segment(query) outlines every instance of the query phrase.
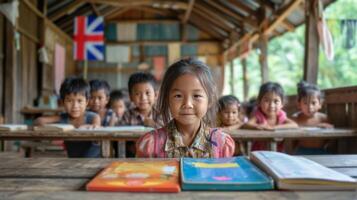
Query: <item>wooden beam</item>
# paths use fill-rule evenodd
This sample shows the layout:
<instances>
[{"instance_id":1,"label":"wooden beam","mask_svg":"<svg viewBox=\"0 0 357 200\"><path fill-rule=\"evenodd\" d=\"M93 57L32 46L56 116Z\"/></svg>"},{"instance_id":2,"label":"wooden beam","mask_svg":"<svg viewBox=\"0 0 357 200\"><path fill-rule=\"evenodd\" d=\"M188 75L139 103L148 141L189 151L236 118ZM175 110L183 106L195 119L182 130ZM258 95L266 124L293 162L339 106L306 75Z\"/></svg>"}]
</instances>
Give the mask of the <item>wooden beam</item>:
<instances>
[{"instance_id":1,"label":"wooden beam","mask_svg":"<svg viewBox=\"0 0 357 200\"><path fill-rule=\"evenodd\" d=\"M278 25L297 7L298 7L301 2L303 2L303 0L295 0L290 3L282 9L279 11L280 15L276 17L276 19L271 23L270 23L268 27L264 32L266 35L273 31L276 27ZM253 32L255 33L246 33L244 37L232 44L224 53L226 55L228 55L228 53L235 50L244 40L248 38L252 44L257 41L258 37L259 39L259 33L257 32Z\"/></svg>"},{"instance_id":2,"label":"wooden beam","mask_svg":"<svg viewBox=\"0 0 357 200\"><path fill-rule=\"evenodd\" d=\"M257 22L245 17L241 16L238 14L225 7L221 4L218 3L214 1L206 1L206 3L219 10L225 14L227 14L232 20L237 21L238 21L238 24L245 24L249 25L252 29L257 29ZM245 25L241 25L242 27Z\"/></svg>"},{"instance_id":3,"label":"wooden beam","mask_svg":"<svg viewBox=\"0 0 357 200\"><path fill-rule=\"evenodd\" d=\"M92 7L93 11L96 15L97 16L101 16L101 14L98 9L97 9L95 4L94 3L90 3L91 7Z\"/></svg>"},{"instance_id":4,"label":"wooden beam","mask_svg":"<svg viewBox=\"0 0 357 200\"><path fill-rule=\"evenodd\" d=\"M134 8L132 7L119 8L121 7L113 9L113 12L108 13L110 14L104 15L105 20L110 20L116 17L117 17L122 14Z\"/></svg>"},{"instance_id":5,"label":"wooden beam","mask_svg":"<svg viewBox=\"0 0 357 200\"><path fill-rule=\"evenodd\" d=\"M138 40L132 41L108 41L107 39L106 44L110 44L127 45L166 45L172 43L192 44L216 44L216 45L221 43L221 41L217 40L201 40L187 41L183 42L179 40L157 41L136 41Z\"/></svg>"},{"instance_id":6,"label":"wooden beam","mask_svg":"<svg viewBox=\"0 0 357 200\"><path fill-rule=\"evenodd\" d=\"M151 1L145 0L119 0L121 1L115 0L82 0L80 1L90 3L105 4L115 6L124 7L131 6L129 7L136 6L150 6L158 8L167 9L185 10L188 9L188 5L186 2L176 1L169 1L149 0Z\"/></svg>"},{"instance_id":7,"label":"wooden beam","mask_svg":"<svg viewBox=\"0 0 357 200\"><path fill-rule=\"evenodd\" d=\"M185 25L190 17L195 1L196 0L189 0L189 2L188 9L187 9L183 18L182 21L183 25L184 23Z\"/></svg>"},{"instance_id":8,"label":"wooden beam","mask_svg":"<svg viewBox=\"0 0 357 200\"><path fill-rule=\"evenodd\" d=\"M212 31L215 30L215 32L219 33L220 35L224 37L228 37L229 36L228 32L230 31L229 29L225 27L224 29L220 28L222 27L221 23L220 25L217 25L217 22L211 19L207 20L208 19L207 16L203 15L204 14L198 15L197 15L195 11L195 14L191 16L191 22L194 19L198 19L198 18L200 19L195 21L202 24L205 24L207 30L211 29ZM196 26L198 26L197 23L196 24L195 22Z\"/></svg>"},{"instance_id":9,"label":"wooden beam","mask_svg":"<svg viewBox=\"0 0 357 200\"><path fill-rule=\"evenodd\" d=\"M303 0L297 0L290 2L290 3L279 11L277 12L279 13L275 20L271 23L265 33L265 34L269 34L271 32L286 19L289 14L294 11L294 9L298 7L301 2L303 2Z\"/></svg>"},{"instance_id":10,"label":"wooden beam","mask_svg":"<svg viewBox=\"0 0 357 200\"><path fill-rule=\"evenodd\" d=\"M200 19L193 16L192 16L190 20L190 23L194 26L198 28L200 30L210 35L215 38L217 38L223 40L226 36L222 34L218 31L215 30L217 29L211 29L210 26L212 26L212 25L205 22L206 21L198 20Z\"/></svg>"},{"instance_id":11,"label":"wooden beam","mask_svg":"<svg viewBox=\"0 0 357 200\"><path fill-rule=\"evenodd\" d=\"M79 0L75 1L74 1L69 4L69 5L53 14L54 15L49 16L49 19L53 21L55 21L63 16L76 9L83 5L86 2Z\"/></svg>"},{"instance_id":12,"label":"wooden beam","mask_svg":"<svg viewBox=\"0 0 357 200\"><path fill-rule=\"evenodd\" d=\"M223 17L215 11L205 6L198 3L196 3L195 6L196 9L194 11L202 16L202 15L206 18L212 21L215 21L216 24L220 24L222 26L228 27L230 30L235 28L233 24L230 22L229 22Z\"/></svg>"},{"instance_id":13,"label":"wooden beam","mask_svg":"<svg viewBox=\"0 0 357 200\"><path fill-rule=\"evenodd\" d=\"M182 18L180 26L181 30L181 41L183 42L187 40L187 23L190 17L195 1L196 0L189 0L189 4L188 8L185 13L184 17Z\"/></svg>"},{"instance_id":14,"label":"wooden beam","mask_svg":"<svg viewBox=\"0 0 357 200\"><path fill-rule=\"evenodd\" d=\"M232 0L228 0L228 2L232 5L233 5L238 9L248 14L248 16L251 16L256 17L257 15L257 13L248 6L243 3L241 2L243 1Z\"/></svg>"},{"instance_id":15,"label":"wooden beam","mask_svg":"<svg viewBox=\"0 0 357 200\"><path fill-rule=\"evenodd\" d=\"M242 58L244 59L241 59L242 68L243 84L243 101L247 101L248 100L249 88L249 80L247 70L247 63L246 58Z\"/></svg>"},{"instance_id":16,"label":"wooden beam","mask_svg":"<svg viewBox=\"0 0 357 200\"><path fill-rule=\"evenodd\" d=\"M154 8L146 6L141 6L139 7L135 7L135 10L141 10L143 11L152 13L157 14L164 16L169 16L173 14L173 12L171 11L169 11L161 9Z\"/></svg>"},{"instance_id":17,"label":"wooden beam","mask_svg":"<svg viewBox=\"0 0 357 200\"><path fill-rule=\"evenodd\" d=\"M234 87L235 85L234 76L235 78L234 73L234 60L231 60L230 63L230 81L229 81L231 88L231 94L235 94L235 87Z\"/></svg>"},{"instance_id":18,"label":"wooden beam","mask_svg":"<svg viewBox=\"0 0 357 200\"><path fill-rule=\"evenodd\" d=\"M295 30L295 26L286 20L284 20L285 21L282 21L281 25L285 28L283 29L289 30L287 31L291 32Z\"/></svg>"},{"instance_id":19,"label":"wooden beam","mask_svg":"<svg viewBox=\"0 0 357 200\"><path fill-rule=\"evenodd\" d=\"M37 6L35 6L28 0L23 0L24 4L38 16L38 17L43 18L46 16L35 7Z\"/></svg>"},{"instance_id":20,"label":"wooden beam","mask_svg":"<svg viewBox=\"0 0 357 200\"><path fill-rule=\"evenodd\" d=\"M304 62L304 66L303 79L308 82L313 84L317 83L319 59L319 41L317 28L316 23L317 25L317 20L313 15L313 14L316 4L313 4L318 1L308 1L304 3L306 3L305 13L306 23L305 21L306 26L305 31L305 47Z\"/></svg>"}]
</instances>

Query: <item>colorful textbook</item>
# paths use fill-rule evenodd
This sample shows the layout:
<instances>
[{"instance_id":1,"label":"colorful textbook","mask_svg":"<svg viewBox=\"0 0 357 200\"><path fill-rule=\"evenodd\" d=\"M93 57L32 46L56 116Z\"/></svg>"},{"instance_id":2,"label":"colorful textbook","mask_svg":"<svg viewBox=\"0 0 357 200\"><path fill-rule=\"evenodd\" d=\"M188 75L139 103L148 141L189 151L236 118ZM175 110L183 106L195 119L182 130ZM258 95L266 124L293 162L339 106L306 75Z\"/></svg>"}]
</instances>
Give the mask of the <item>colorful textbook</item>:
<instances>
[{"instance_id":1,"label":"colorful textbook","mask_svg":"<svg viewBox=\"0 0 357 200\"><path fill-rule=\"evenodd\" d=\"M268 151L254 151L251 155L251 160L274 178L278 189L303 190L357 190L357 182L351 177L328 168L308 159L302 157L292 156L283 153Z\"/></svg>"},{"instance_id":2,"label":"colorful textbook","mask_svg":"<svg viewBox=\"0 0 357 200\"><path fill-rule=\"evenodd\" d=\"M182 189L185 190L268 190L273 189L273 180L258 168L252 164L249 160L244 157L234 157L230 158L220 158L216 159L210 158L181 158L181 171Z\"/></svg>"},{"instance_id":3,"label":"colorful textbook","mask_svg":"<svg viewBox=\"0 0 357 200\"><path fill-rule=\"evenodd\" d=\"M179 177L179 162L176 160L165 160L167 161L159 160L154 161L152 160L146 160L144 161L120 161L114 162L109 165L92 180L88 183L86 187L88 191L111 191L134 192L180 192Z\"/></svg>"}]
</instances>

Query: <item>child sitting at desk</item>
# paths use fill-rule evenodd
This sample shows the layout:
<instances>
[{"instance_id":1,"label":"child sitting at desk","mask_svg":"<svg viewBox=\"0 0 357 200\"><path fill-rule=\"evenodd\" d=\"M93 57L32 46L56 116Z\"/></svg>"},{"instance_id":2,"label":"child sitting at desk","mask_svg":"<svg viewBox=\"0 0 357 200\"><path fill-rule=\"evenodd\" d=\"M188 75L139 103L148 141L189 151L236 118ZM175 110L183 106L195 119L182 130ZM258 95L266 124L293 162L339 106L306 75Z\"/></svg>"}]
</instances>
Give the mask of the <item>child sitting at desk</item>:
<instances>
[{"instance_id":1,"label":"child sitting at desk","mask_svg":"<svg viewBox=\"0 0 357 200\"><path fill-rule=\"evenodd\" d=\"M133 74L129 77L128 86L130 100L134 104L133 108L127 110L124 114L122 118L118 123L118 125L139 125L157 128L162 126L162 121L158 113L154 107L155 103L157 99L156 84L157 84L154 76L148 73L138 72ZM129 157L135 156L135 144L129 141L127 144L127 153Z\"/></svg>"},{"instance_id":2,"label":"child sitting at desk","mask_svg":"<svg viewBox=\"0 0 357 200\"><path fill-rule=\"evenodd\" d=\"M261 130L289 129L290 128L298 128L298 125L292 120L287 117L285 112L282 110L284 103L284 91L279 83L271 82L267 82L261 86L259 92L257 100L257 107L253 114L253 116L243 127ZM268 150L267 143L265 142L254 142L251 150ZM283 151L283 145L281 142L278 147L278 151Z\"/></svg>"},{"instance_id":3,"label":"child sitting at desk","mask_svg":"<svg viewBox=\"0 0 357 200\"><path fill-rule=\"evenodd\" d=\"M215 108L217 99L216 88L209 68L203 62L189 58L178 61L170 66L165 73L159 94L158 107L165 123L164 127L155 130L146 134L139 139L136 146L138 157L176 158L183 157L204 157L208 158L231 157L234 152L234 141L229 135L224 133L219 129L208 127L215 122L214 118L217 112Z\"/></svg>"},{"instance_id":4,"label":"child sitting at desk","mask_svg":"<svg viewBox=\"0 0 357 200\"><path fill-rule=\"evenodd\" d=\"M323 103L323 94L321 90L315 85L302 81L297 85L298 91L298 107L300 111L294 114L292 118L299 126L310 126L324 128L333 128L333 125L329 123L327 115L319 112ZM327 143L323 140L299 140L294 154L302 154L306 155L319 154L327 154L326 148L324 148Z\"/></svg>"},{"instance_id":5,"label":"child sitting at desk","mask_svg":"<svg viewBox=\"0 0 357 200\"><path fill-rule=\"evenodd\" d=\"M41 125L53 123L61 123L72 124L77 128L81 127L88 128L100 127L100 117L95 113L86 110L88 102L90 89L88 83L84 79L80 78L73 77L71 78L66 78L61 85L60 90L60 97L63 102L65 112L55 116L47 116L41 117L35 120L35 125ZM68 157L100 157L100 145L89 141L65 141L65 145L67 150Z\"/></svg>"},{"instance_id":6,"label":"child sitting at desk","mask_svg":"<svg viewBox=\"0 0 357 200\"><path fill-rule=\"evenodd\" d=\"M108 126L110 125L110 121L113 115L113 111L112 110L107 108L107 105L109 101L110 86L109 85L106 80L99 80L95 79L90 81L90 97L88 105L90 111L97 113L100 116L101 120L101 125L104 126Z\"/></svg>"},{"instance_id":7,"label":"child sitting at desk","mask_svg":"<svg viewBox=\"0 0 357 200\"><path fill-rule=\"evenodd\" d=\"M129 108L127 96L122 90L115 90L111 92L110 95L109 107L113 110L113 114L109 123L109 126L113 126L121 121L123 116L125 112Z\"/></svg>"},{"instance_id":8,"label":"child sitting at desk","mask_svg":"<svg viewBox=\"0 0 357 200\"><path fill-rule=\"evenodd\" d=\"M219 98L218 103L218 126L219 128L220 126L223 131L236 130L242 127L246 120L242 112L240 101L239 102L238 98L233 95L227 95ZM236 142L238 141L235 142L236 150L235 155L244 154L245 154L245 150L242 141Z\"/></svg>"},{"instance_id":9,"label":"child sitting at desk","mask_svg":"<svg viewBox=\"0 0 357 200\"><path fill-rule=\"evenodd\" d=\"M157 128L162 126L161 120L159 115L154 106L157 99L156 85L156 81L153 75L148 73L138 72L133 74L129 77L128 86L130 100L134 104L133 108L127 110L124 114L121 121L120 120L119 125L140 125Z\"/></svg>"}]
</instances>

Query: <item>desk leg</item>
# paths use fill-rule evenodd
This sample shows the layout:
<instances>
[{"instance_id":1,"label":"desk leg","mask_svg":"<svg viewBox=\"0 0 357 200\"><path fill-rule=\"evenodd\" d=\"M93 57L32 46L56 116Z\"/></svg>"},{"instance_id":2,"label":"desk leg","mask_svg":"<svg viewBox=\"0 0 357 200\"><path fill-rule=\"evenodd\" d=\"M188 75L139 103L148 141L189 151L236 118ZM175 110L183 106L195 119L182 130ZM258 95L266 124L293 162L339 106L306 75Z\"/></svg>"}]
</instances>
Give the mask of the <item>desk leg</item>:
<instances>
[{"instance_id":1,"label":"desk leg","mask_svg":"<svg viewBox=\"0 0 357 200\"><path fill-rule=\"evenodd\" d=\"M280 138L275 138L271 141L270 145L271 151L278 151L277 145L278 147L277 143L282 141L284 139Z\"/></svg>"},{"instance_id":2,"label":"desk leg","mask_svg":"<svg viewBox=\"0 0 357 200\"><path fill-rule=\"evenodd\" d=\"M118 141L117 150L119 159L120 158L125 158L126 156L126 141Z\"/></svg>"},{"instance_id":3,"label":"desk leg","mask_svg":"<svg viewBox=\"0 0 357 200\"><path fill-rule=\"evenodd\" d=\"M252 141L248 140L247 143L247 156L250 157L252 148Z\"/></svg>"},{"instance_id":4,"label":"desk leg","mask_svg":"<svg viewBox=\"0 0 357 200\"><path fill-rule=\"evenodd\" d=\"M102 147L101 145L102 149L102 157L105 158L109 158L110 156L110 140L103 140L102 143Z\"/></svg>"}]
</instances>

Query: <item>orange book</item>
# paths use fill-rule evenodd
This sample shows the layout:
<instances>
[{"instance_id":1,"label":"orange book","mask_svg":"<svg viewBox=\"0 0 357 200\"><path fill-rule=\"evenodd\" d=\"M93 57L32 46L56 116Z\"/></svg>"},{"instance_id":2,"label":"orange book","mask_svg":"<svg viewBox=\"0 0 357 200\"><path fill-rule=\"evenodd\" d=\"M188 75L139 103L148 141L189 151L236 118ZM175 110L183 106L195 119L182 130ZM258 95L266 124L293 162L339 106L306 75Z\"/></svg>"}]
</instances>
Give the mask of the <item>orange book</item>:
<instances>
[{"instance_id":1,"label":"orange book","mask_svg":"<svg viewBox=\"0 0 357 200\"><path fill-rule=\"evenodd\" d=\"M111 191L134 192L180 192L179 177L179 162L176 160L168 160L164 161L160 160L156 161L150 160L144 160L140 161L121 161L113 162L88 183L86 187L88 191Z\"/></svg>"}]
</instances>

